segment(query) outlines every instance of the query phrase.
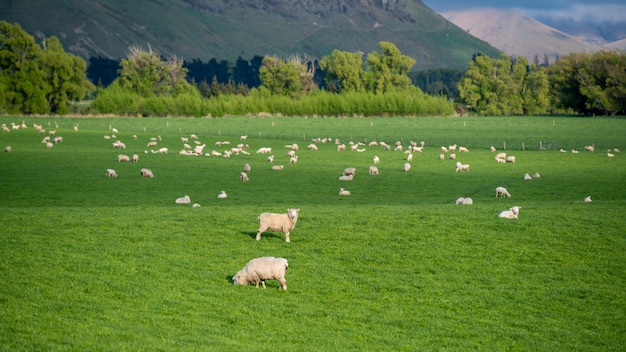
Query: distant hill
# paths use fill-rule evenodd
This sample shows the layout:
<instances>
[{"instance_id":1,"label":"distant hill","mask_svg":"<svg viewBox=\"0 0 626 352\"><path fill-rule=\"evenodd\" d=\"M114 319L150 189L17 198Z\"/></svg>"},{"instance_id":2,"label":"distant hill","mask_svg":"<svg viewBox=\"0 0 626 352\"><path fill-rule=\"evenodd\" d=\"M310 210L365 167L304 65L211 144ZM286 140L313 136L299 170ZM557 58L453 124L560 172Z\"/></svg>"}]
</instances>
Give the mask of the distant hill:
<instances>
[{"instance_id":1,"label":"distant hill","mask_svg":"<svg viewBox=\"0 0 626 352\"><path fill-rule=\"evenodd\" d=\"M150 47L165 56L173 54L189 60L195 59L208 60L212 58L234 62L239 57L249 59L256 55L274 55L286 57L296 54L320 58L331 53L335 49L346 51L367 53L379 50L379 41L391 41L405 54L417 60L413 70L433 68L449 68L464 69L475 53L499 56L499 50L466 32L429 9L419 0L333 0L319 1L297 0L57 0L2 0L0 4L0 20L19 23L25 30L39 38L52 35L59 37L66 49L86 59L93 56L117 59L125 56L130 46Z\"/></svg>"},{"instance_id":2,"label":"distant hill","mask_svg":"<svg viewBox=\"0 0 626 352\"><path fill-rule=\"evenodd\" d=\"M600 50L600 46L579 39L542 23L518 11L510 10L487 9L486 8L458 11L453 11L442 13L444 17L469 33L484 40L509 55L527 57L530 63L537 57L542 64L545 56L552 63L556 58L574 52L594 52Z\"/></svg>"}]
</instances>

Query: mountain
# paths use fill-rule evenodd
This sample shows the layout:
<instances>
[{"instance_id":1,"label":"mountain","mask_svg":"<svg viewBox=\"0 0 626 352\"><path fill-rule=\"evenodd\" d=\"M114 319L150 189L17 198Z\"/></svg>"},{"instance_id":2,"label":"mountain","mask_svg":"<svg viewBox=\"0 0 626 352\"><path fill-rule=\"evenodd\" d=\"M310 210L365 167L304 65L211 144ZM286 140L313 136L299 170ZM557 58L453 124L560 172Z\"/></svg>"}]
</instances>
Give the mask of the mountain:
<instances>
[{"instance_id":1,"label":"mountain","mask_svg":"<svg viewBox=\"0 0 626 352\"><path fill-rule=\"evenodd\" d=\"M238 57L249 59L255 56L275 55L281 57L304 55L317 58L328 55L335 49L344 51L368 53L379 50L379 41L391 41L405 54L417 60L413 70L433 68L448 68L465 69L474 54L479 53L498 56L499 50L462 30L427 7L419 0L92 0L0 0L0 20L17 23L40 40L51 35L58 36L66 49L86 59L95 56L117 59L125 57L130 46L150 47L164 56L173 55L190 60L197 58L206 61L212 58L234 62Z\"/></svg>"},{"instance_id":2,"label":"mountain","mask_svg":"<svg viewBox=\"0 0 626 352\"><path fill-rule=\"evenodd\" d=\"M609 50L621 50L626 51L626 38L619 40L609 43L604 44L602 47Z\"/></svg>"},{"instance_id":3,"label":"mountain","mask_svg":"<svg viewBox=\"0 0 626 352\"><path fill-rule=\"evenodd\" d=\"M558 57L575 52L594 52L600 50L600 46L579 39L542 23L520 12L513 10L502 10L487 8L458 11L453 11L442 13L444 17L474 36L482 39L511 56L524 56L531 62L537 58L543 63L546 57L551 63Z\"/></svg>"}]
</instances>

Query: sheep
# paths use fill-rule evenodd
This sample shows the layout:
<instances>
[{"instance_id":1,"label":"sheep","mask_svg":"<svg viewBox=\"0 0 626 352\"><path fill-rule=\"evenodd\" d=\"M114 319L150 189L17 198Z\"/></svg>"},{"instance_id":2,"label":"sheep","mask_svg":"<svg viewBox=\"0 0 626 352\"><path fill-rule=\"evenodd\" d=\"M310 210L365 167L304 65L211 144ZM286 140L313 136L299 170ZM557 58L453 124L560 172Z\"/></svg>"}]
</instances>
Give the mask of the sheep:
<instances>
[{"instance_id":1,"label":"sheep","mask_svg":"<svg viewBox=\"0 0 626 352\"><path fill-rule=\"evenodd\" d=\"M413 154L411 153L409 154L408 155L406 160L408 161L406 162L409 162L413 160Z\"/></svg>"},{"instance_id":2,"label":"sheep","mask_svg":"<svg viewBox=\"0 0 626 352\"><path fill-rule=\"evenodd\" d=\"M243 170L245 173L249 173L251 171L251 167L249 163L246 163L243 168Z\"/></svg>"},{"instance_id":3,"label":"sheep","mask_svg":"<svg viewBox=\"0 0 626 352\"><path fill-rule=\"evenodd\" d=\"M298 159L298 156L294 156L290 158L290 163L293 164L297 163Z\"/></svg>"},{"instance_id":4,"label":"sheep","mask_svg":"<svg viewBox=\"0 0 626 352\"><path fill-rule=\"evenodd\" d=\"M270 163L272 163L274 160L274 155L271 155L267 157L267 161Z\"/></svg>"},{"instance_id":5,"label":"sheep","mask_svg":"<svg viewBox=\"0 0 626 352\"><path fill-rule=\"evenodd\" d=\"M248 136L249 135L241 135L240 138L240 140L247 140Z\"/></svg>"},{"instance_id":6,"label":"sheep","mask_svg":"<svg viewBox=\"0 0 626 352\"><path fill-rule=\"evenodd\" d=\"M455 151L456 151L457 147L457 144L453 144L455 145L450 145L448 148L448 149L450 152Z\"/></svg>"},{"instance_id":7,"label":"sheep","mask_svg":"<svg viewBox=\"0 0 626 352\"><path fill-rule=\"evenodd\" d=\"M514 219L518 219L519 211L522 208L519 206L514 206L509 209L510 210L502 211L498 216L499 218Z\"/></svg>"},{"instance_id":8,"label":"sheep","mask_svg":"<svg viewBox=\"0 0 626 352\"><path fill-rule=\"evenodd\" d=\"M454 153L450 153L452 154L449 154L448 158L451 160L455 160L456 158L456 154Z\"/></svg>"},{"instance_id":9,"label":"sheep","mask_svg":"<svg viewBox=\"0 0 626 352\"><path fill-rule=\"evenodd\" d=\"M343 175L339 177L339 180L342 181L352 181L354 177L353 175Z\"/></svg>"},{"instance_id":10,"label":"sheep","mask_svg":"<svg viewBox=\"0 0 626 352\"><path fill-rule=\"evenodd\" d=\"M373 164L374 162L375 164L380 163L380 160L378 156L374 156L373 160Z\"/></svg>"},{"instance_id":11,"label":"sheep","mask_svg":"<svg viewBox=\"0 0 626 352\"><path fill-rule=\"evenodd\" d=\"M192 208L198 208L202 206L198 203L194 203L192 206Z\"/></svg>"},{"instance_id":12,"label":"sheep","mask_svg":"<svg viewBox=\"0 0 626 352\"><path fill-rule=\"evenodd\" d=\"M516 161L516 157L514 156L507 156L505 160L506 163L515 163Z\"/></svg>"},{"instance_id":13,"label":"sheep","mask_svg":"<svg viewBox=\"0 0 626 352\"><path fill-rule=\"evenodd\" d=\"M491 152L495 152L496 150L497 149L493 146L491 146L490 149Z\"/></svg>"},{"instance_id":14,"label":"sheep","mask_svg":"<svg viewBox=\"0 0 626 352\"><path fill-rule=\"evenodd\" d=\"M350 191L343 189L345 188L340 188L339 193L340 196L349 196L351 195Z\"/></svg>"},{"instance_id":15,"label":"sheep","mask_svg":"<svg viewBox=\"0 0 626 352\"><path fill-rule=\"evenodd\" d=\"M130 157L128 155L120 154L118 156L118 162L128 162L130 161Z\"/></svg>"},{"instance_id":16,"label":"sheep","mask_svg":"<svg viewBox=\"0 0 626 352\"><path fill-rule=\"evenodd\" d=\"M459 153L460 152L468 153L469 152L468 148L461 146L458 148Z\"/></svg>"},{"instance_id":17,"label":"sheep","mask_svg":"<svg viewBox=\"0 0 626 352\"><path fill-rule=\"evenodd\" d=\"M310 150L313 151L317 151L318 149L317 145L313 144L310 144L306 147Z\"/></svg>"},{"instance_id":18,"label":"sheep","mask_svg":"<svg viewBox=\"0 0 626 352\"><path fill-rule=\"evenodd\" d=\"M379 173L379 169L375 166L369 166L369 174L372 175L378 175Z\"/></svg>"},{"instance_id":19,"label":"sheep","mask_svg":"<svg viewBox=\"0 0 626 352\"><path fill-rule=\"evenodd\" d=\"M506 188L502 187L497 187L496 190L496 198L499 196L511 198L511 195Z\"/></svg>"},{"instance_id":20,"label":"sheep","mask_svg":"<svg viewBox=\"0 0 626 352\"><path fill-rule=\"evenodd\" d=\"M164 147L162 149L161 147L158 151L158 153L165 154L169 153L168 152L168 148Z\"/></svg>"},{"instance_id":21,"label":"sheep","mask_svg":"<svg viewBox=\"0 0 626 352\"><path fill-rule=\"evenodd\" d=\"M448 150L445 146L441 146L441 151L445 153L449 151Z\"/></svg>"},{"instance_id":22,"label":"sheep","mask_svg":"<svg viewBox=\"0 0 626 352\"><path fill-rule=\"evenodd\" d=\"M54 138L53 141L56 144L61 143L63 142L63 138L62 136L58 136Z\"/></svg>"},{"instance_id":23,"label":"sheep","mask_svg":"<svg viewBox=\"0 0 626 352\"><path fill-rule=\"evenodd\" d=\"M592 146L586 146L585 145L584 150L591 152L593 152L595 148L594 148L593 144Z\"/></svg>"},{"instance_id":24,"label":"sheep","mask_svg":"<svg viewBox=\"0 0 626 352\"><path fill-rule=\"evenodd\" d=\"M535 172L532 176L532 178L537 179L541 177L539 173L537 172Z\"/></svg>"},{"instance_id":25,"label":"sheep","mask_svg":"<svg viewBox=\"0 0 626 352\"><path fill-rule=\"evenodd\" d=\"M186 195L183 197L177 198L175 202L177 204L188 204L192 201L190 201L190 197L187 195Z\"/></svg>"},{"instance_id":26,"label":"sheep","mask_svg":"<svg viewBox=\"0 0 626 352\"><path fill-rule=\"evenodd\" d=\"M459 197L455 202L456 205L472 205L473 203L473 199L469 197L465 198L466 197Z\"/></svg>"},{"instance_id":27,"label":"sheep","mask_svg":"<svg viewBox=\"0 0 626 352\"><path fill-rule=\"evenodd\" d=\"M118 176L115 170L113 169L107 169L105 173L105 176L108 177L116 177Z\"/></svg>"},{"instance_id":28,"label":"sheep","mask_svg":"<svg viewBox=\"0 0 626 352\"><path fill-rule=\"evenodd\" d=\"M456 164L456 168L455 172L464 171L470 171L470 165L468 164L462 164L461 162L457 162Z\"/></svg>"},{"instance_id":29,"label":"sheep","mask_svg":"<svg viewBox=\"0 0 626 352\"><path fill-rule=\"evenodd\" d=\"M410 170L411 166L411 164L407 162L408 163L404 163L403 169L406 173L407 172Z\"/></svg>"},{"instance_id":30,"label":"sheep","mask_svg":"<svg viewBox=\"0 0 626 352\"><path fill-rule=\"evenodd\" d=\"M578 151L574 149L573 149L570 151L574 154L578 154L580 152Z\"/></svg>"},{"instance_id":31,"label":"sheep","mask_svg":"<svg viewBox=\"0 0 626 352\"><path fill-rule=\"evenodd\" d=\"M611 157L609 158L615 157L615 154L609 153L607 153L607 157Z\"/></svg>"},{"instance_id":32,"label":"sheep","mask_svg":"<svg viewBox=\"0 0 626 352\"><path fill-rule=\"evenodd\" d=\"M287 155L289 156L287 157L292 157L296 156L296 155L295 151L289 151Z\"/></svg>"},{"instance_id":33,"label":"sheep","mask_svg":"<svg viewBox=\"0 0 626 352\"><path fill-rule=\"evenodd\" d=\"M298 151L299 149L299 148L298 144L294 144L296 143L289 145L285 145L285 147L289 148L293 151Z\"/></svg>"},{"instance_id":34,"label":"sheep","mask_svg":"<svg viewBox=\"0 0 626 352\"><path fill-rule=\"evenodd\" d=\"M143 177L149 178L153 178L154 177L153 173L150 169L144 168L143 167L140 171L140 175Z\"/></svg>"},{"instance_id":35,"label":"sheep","mask_svg":"<svg viewBox=\"0 0 626 352\"><path fill-rule=\"evenodd\" d=\"M524 180L532 180L532 177L527 173L525 173L523 177Z\"/></svg>"},{"instance_id":36,"label":"sheep","mask_svg":"<svg viewBox=\"0 0 626 352\"><path fill-rule=\"evenodd\" d=\"M591 196L588 196L584 198L584 202L587 203L593 202L592 201Z\"/></svg>"},{"instance_id":37,"label":"sheep","mask_svg":"<svg viewBox=\"0 0 626 352\"><path fill-rule=\"evenodd\" d=\"M50 142L47 142L46 145L47 148L50 149L54 147L54 144Z\"/></svg>"},{"instance_id":38,"label":"sheep","mask_svg":"<svg viewBox=\"0 0 626 352\"><path fill-rule=\"evenodd\" d=\"M263 148L259 148L256 152L258 154L267 154L272 152L272 148L266 147L261 147Z\"/></svg>"},{"instance_id":39,"label":"sheep","mask_svg":"<svg viewBox=\"0 0 626 352\"><path fill-rule=\"evenodd\" d=\"M271 169L274 170L283 170L284 166L282 165L272 165Z\"/></svg>"},{"instance_id":40,"label":"sheep","mask_svg":"<svg viewBox=\"0 0 626 352\"><path fill-rule=\"evenodd\" d=\"M506 153L502 152L496 154L494 158L494 159L500 163L501 162L505 162L506 157ZM501 160L503 161L500 161Z\"/></svg>"},{"instance_id":41,"label":"sheep","mask_svg":"<svg viewBox=\"0 0 626 352\"><path fill-rule=\"evenodd\" d=\"M217 196L218 199L223 199L227 198L227 195L225 191L220 191L220 192Z\"/></svg>"},{"instance_id":42,"label":"sheep","mask_svg":"<svg viewBox=\"0 0 626 352\"><path fill-rule=\"evenodd\" d=\"M343 174L344 176L348 176L350 175L355 176L356 172L356 168L352 167L347 167L349 168L344 169Z\"/></svg>"},{"instance_id":43,"label":"sheep","mask_svg":"<svg viewBox=\"0 0 626 352\"><path fill-rule=\"evenodd\" d=\"M138 154L133 154L132 157L132 162L138 162L139 157Z\"/></svg>"},{"instance_id":44,"label":"sheep","mask_svg":"<svg viewBox=\"0 0 626 352\"><path fill-rule=\"evenodd\" d=\"M439 160L444 160L445 159L445 155L443 154L439 154Z\"/></svg>"},{"instance_id":45,"label":"sheep","mask_svg":"<svg viewBox=\"0 0 626 352\"><path fill-rule=\"evenodd\" d=\"M249 177L248 176L245 172L241 172L240 175L240 179L242 182L246 182L249 181Z\"/></svg>"},{"instance_id":46,"label":"sheep","mask_svg":"<svg viewBox=\"0 0 626 352\"><path fill-rule=\"evenodd\" d=\"M337 146L337 151L344 151L346 150L346 146L345 144L341 144Z\"/></svg>"},{"instance_id":47,"label":"sheep","mask_svg":"<svg viewBox=\"0 0 626 352\"><path fill-rule=\"evenodd\" d=\"M4 151L8 153L12 152L12 147L10 146L6 146L4 150Z\"/></svg>"},{"instance_id":48,"label":"sheep","mask_svg":"<svg viewBox=\"0 0 626 352\"><path fill-rule=\"evenodd\" d=\"M290 233L295 227L300 209L292 208L288 208L287 213L279 214L266 212L259 215L258 219L259 221L259 227L257 231L256 240L259 241L263 232L268 231L281 231L285 234L286 242L290 242Z\"/></svg>"},{"instance_id":49,"label":"sheep","mask_svg":"<svg viewBox=\"0 0 626 352\"><path fill-rule=\"evenodd\" d=\"M278 280L280 284L279 289L287 290L287 284L285 276L288 266L288 262L285 258L265 257L261 257L250 260L238 273L233 276L232 280L235 285L247 285L253 282L258 289L259 283L266 289L265 280Z\"/></svg>"},{"instance_id":50,"label":"sheep","mask_svg":"<svg viewBox=\"0 0 626 352\"><path fill-rule=\"evenodd\" d=\"M113 148L125 149L126 147L126 145L122 142L118 140L119 141L117 141L113 143L112 144Z\"/></svg>"}]
</instances>

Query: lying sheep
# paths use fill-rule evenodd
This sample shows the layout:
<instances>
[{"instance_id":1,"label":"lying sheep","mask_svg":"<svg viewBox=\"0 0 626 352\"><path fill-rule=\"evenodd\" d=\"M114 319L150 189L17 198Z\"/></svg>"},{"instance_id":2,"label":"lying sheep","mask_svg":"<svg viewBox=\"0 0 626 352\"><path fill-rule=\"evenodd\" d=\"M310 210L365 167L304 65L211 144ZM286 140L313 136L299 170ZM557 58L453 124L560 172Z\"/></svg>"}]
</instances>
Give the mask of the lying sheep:
<instances>
[{"instance_id":1,"label":"lying sheep","mask_svg":"<svg viewBox=\"0 0 626 352\"><path fill-rule=\"evenodd\" d=\"M516 157L514 156L507 156L505 160L506 163L515 163L516 161Z\"/></svg>"},{"instance_id":2,"label":"lying sheep","mask_svg":"<svg viewBox=\"0 0 626 352\"><path fill-rule=\"evenodd\" d=\"M464 171L470 171L470 165L468 164L462 164L461 162L457 162L456 164L456 168L455 172Z\"/></svg>"},{"instance_id":3,"label":"lying sheep","mask_svg":"<svg viewBox=\"0 0 626 352\"><path fill-rule=\"evenodd\" d=\"M245 173L249 173L251 171L251 167L249 163L246 163L243 168L243 170Z\"/></svg>"},{"instance_id":4,"label":"lying sheep","mask_svg":"<svg viewBox=\"0 0 626 352\"><path fill-rule=\"evenodd\" d=\"M225 191L221 191L218 195L217 198L219 199L223 199L227 198L227 195Z\"/></svg>"},{"instance_id":5,"label":"lying sheep","mask_svg":"<svg viewBox=\"0 0 626 352\"><path fill-rule=\"evenodd\" d=\"M537 172L535 172L532 176L532 178L537 179L541 177L539 173Z\"/></svg>"},{"instance_id":6,"label":"lying sheep","mask_svg":"<svg viewBox=\"0 0 626 352\"><path fill-rule=\"evenodd\" d=\"M509 209L510 210L502 211L498 216L499 218L514 219L518 219L519 212L519 208L520 210L522 208L518 206L514 206Z\"/></svg>"},{"instance_id":7,"label":"lying sheep","mask_svg":"<svg viewBox=\"0 0 626 352\"><path fill-rule=\"evenodd\" d=\"M284 166L282 165L272 165L271 168L273 170L283 170Z\"/></svg>"},{"instance_id":8,"label":"lying sheep","mask_svg":"<svg viewBox=\"0 0 626 352\"><path fill-rule=\"evenodd\" d=\"M380 160L378 156L374 156L373 160L373 164L374 162L375 164L380 163Z\"/></svg>"},{"instance_id":9,"label":"lying sheep","mask_svg":"<svg viewBox=\"0 0 626 352\"><path fill-rule=\"evenodd\" d=\"M187 195L186 195L183 197L177 198L175 202L177 204L188 204L192 201L190 201L190 197Z\"/></svg>"},{"instance_id":10,"label":"lying sheep","mask_svg":"<svg viewBox=\"0 0 626 352\"><path fill-rule=\"evenodd\" d=\"M591 197L592 196L588 196L584 198L584 202L588 203L592 202Z\"/></svg>"},{"instance_id":11,"label":"lying sheep","mask_svg":"<svg viewBox=\"0 0 626 352\"><path fill-rule=\"evenodd\" d=\"M121 154L119 155L118 156L118 162L128 162L130 161L130 157L127 155Z\"/></svg>"},{"instance_id":12,"label":"lying sheep","mask_svg":"<svg viewBox=\"0 0 626 352\"><path fill-rule=\"evenodd\" d=\"M503 196L501 197L506 197L510 198L511 196L511 195L506 188L502 187L497 187L496 190L496 197Z\"/></svg>"},{"instance_id":13,"label":"lying sheep","mask_svg":"<svg viewBox=\"0 0 626 352\"><path fill-rule=\"evenodd\" d=\"M12 152L12 147L10 146L6 146L4 150L4 151L8 153Z\"/></svg>"},{"instance_id":14,"label":"lying sheep","mask_svg":"<svg viewBox=\"0 0 626 352\"><path fill-rule=\"evenodd\" d=\"M243 182L245 182L249 181L248 175L244 172L241 172L240 175L240 180Z\"/></svg>"},{"instance_id":15,"label":"lying sheep","mask_svg":"<svg viewBox=\"0 0 626 352\"><path fill-rule=\"evenodd\" d=\"M369 166L369 174L372 175L378 175L379 173L379 169L375 166Z\"/></svg>"},{"instance_id":16,"label":"lying sheep","mask_svg":"<svg viewBox=\"0 0 626 352\"><path fill-rule=\"evenodd\" d=\"M115 170L113 169L107 169L105 173L105 176L108 177L116 177L118 176Z\"/></svg>"},{"instance_id":17,"label":"lying sheep","mask_svg":"<svg viewBox=\"0 0 626 352\"><path fill-rule=\"evenodd\" d=\"M286 237L286 242L290 242L290 233L295 227L298 217L299 209L289 208L286 213L282 214L270 213L266 212L259 215L259 226L256 237L257 242L261 238L261 234L266 231L282 231Z\"/></svg>"},{"instance_id":18,"label":"lying sheep","mask_svg":"<svg viewBox=\"0 0 626 352\"><path fill-rule=\"evenodd\" d=\"M459 197L455 202L456 205L472 205L473 203L473 199L469 197L465 198L463 197Z\"/></svg>"},{"instance_id":19,"label":"lying sheep","mask_svg":"<svg viewBox=\"0 0 626 352\"><path fill-rule=\"evenodd\" d=\"M285 276L288 266L288 262L285 258L265 257L261 257L250 260L238 273L233 276L232 280L235 285L247 285L253 282L258 289L259 283L266 289L265 280L278 280L280 284L279 289L287 290L287 284Z\"/></svg>"},{"instance_id":20,"label":"lying sheep","mask_svg":"<svg viewBox=\"0 0 626 352\"><path fill-rule=\"evenodd\" d=\"M339 177L339 180L342 181L352 181L354 177L353 175L343 175Z\"/></svg>"},{"instance_id":21,"label":"lying sheep","mask_svg":"<svg viewBox=\"0 0 626 352\"><path fill-rule=\"evenodd\" d=\"M343 189L345 188L340 188L339 193L340 196L349 196L351 195L350 191Z\"/></svg>"},{"instance_id":22,"label":"lying sheep","mask_svg":"<svg viewBox=\"0 0 626 352\"><path fill-rule=\"evenodd\" d=\"M532 180L532 177L527 173L525 173L523 177L524 180Z\"/></svg>"},{"instance_id":23,"label":"lying sheep","mask_svg":"<svg viewBox=\"0 0 626 352\"><path fill-rule=\"evenodd\" d=\"M149 178L153 178L154 176L151 170L146 168L142 168L140 171L141 176L144 177Z\"/></svg>"}]
</instances>

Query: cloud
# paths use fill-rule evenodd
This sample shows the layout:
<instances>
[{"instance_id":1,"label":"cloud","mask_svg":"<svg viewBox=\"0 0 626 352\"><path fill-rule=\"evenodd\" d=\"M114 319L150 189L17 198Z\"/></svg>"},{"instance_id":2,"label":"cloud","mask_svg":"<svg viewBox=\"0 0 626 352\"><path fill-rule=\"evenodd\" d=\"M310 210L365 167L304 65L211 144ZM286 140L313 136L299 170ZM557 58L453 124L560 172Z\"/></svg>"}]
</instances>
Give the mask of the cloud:
<instances>
[{"instance_id":1,"label":"cloud","mask_svg":"<svg viewBox=\"0 0 626 352\"><path fill-rule=\"evenodd\" d=\"M535 18L545 18L558 20L589 21L596 23L609 22L615 23L626 22L624 15L626 12L626 4L619 3L621 4L596 4L592 5L586 4L575 4L566 9L553 9L549 10L539 9L528 9L522 10L528 15Z\"/></svg>"}]
</instances>

